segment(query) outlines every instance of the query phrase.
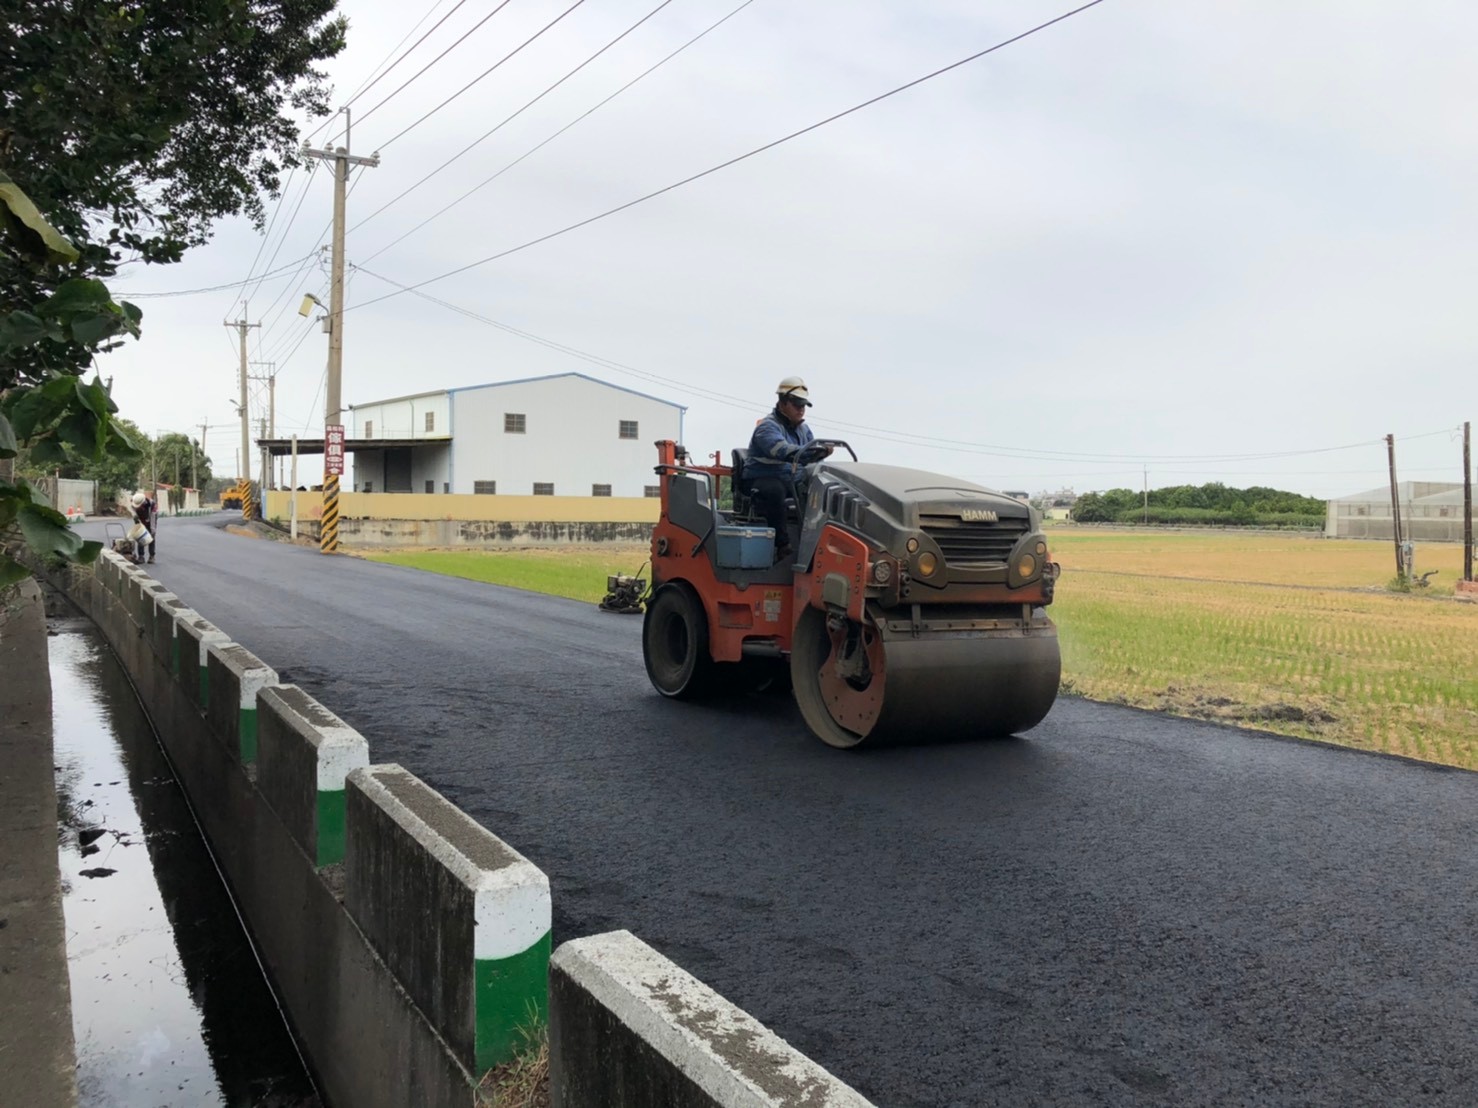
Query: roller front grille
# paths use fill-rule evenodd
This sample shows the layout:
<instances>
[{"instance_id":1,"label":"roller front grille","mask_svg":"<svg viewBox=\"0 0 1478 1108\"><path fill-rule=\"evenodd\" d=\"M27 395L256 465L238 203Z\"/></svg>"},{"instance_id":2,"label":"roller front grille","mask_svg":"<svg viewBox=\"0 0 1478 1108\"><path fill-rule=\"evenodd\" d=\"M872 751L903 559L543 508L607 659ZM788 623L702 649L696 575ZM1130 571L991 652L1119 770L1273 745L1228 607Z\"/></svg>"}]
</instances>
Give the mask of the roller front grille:
<instances>
[{"instance_id":1,"label":"roller front grille","mask_svg":"<svg viewBox=\"0 0 1478 1108\"><path fill-rule=\"evenodd\" d=\"M1021 518L1003 519L997 522L965 521L956 515L920 515L920 527L939 547L948 565L963 566L1005 563L1018 540L1028 532L1029 521Z\"/></svg>"}]
</instances>

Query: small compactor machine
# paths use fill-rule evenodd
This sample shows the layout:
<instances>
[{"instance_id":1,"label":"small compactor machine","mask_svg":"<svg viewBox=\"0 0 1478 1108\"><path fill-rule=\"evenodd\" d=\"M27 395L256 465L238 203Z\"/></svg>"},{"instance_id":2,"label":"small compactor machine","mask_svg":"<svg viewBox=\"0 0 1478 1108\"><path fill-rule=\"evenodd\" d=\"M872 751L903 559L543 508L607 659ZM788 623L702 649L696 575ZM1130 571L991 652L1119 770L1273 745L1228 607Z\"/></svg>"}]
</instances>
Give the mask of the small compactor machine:
<instances>
[{"instance_id":1,"label":"small compactor machine","mask_svg":"<svg viewBox=\"0 0 1478 1108\"><path fill-rule=\"evenodd\" d=\"M661 508L651 548L652 590L644 616L643 647L648 676L661 694L677 699L752 685L758 677L788 679L806 724L824 742L837 747L1008 735L1035 726L1051 709L1060 681L1060 656L1055 626L1046 614L1057 576L1036 511L1023 502L973 484L917 470L858 462L846 442L818 439L799 460L803 466L788 524L792 556L774 565L774 534L748 503L743 475L745 451L735 450L729 464L693 465L681 445L665 440L658 443ZM825 446L847 450L853 461L822 460Z\"/></svg>"}]
</instances>

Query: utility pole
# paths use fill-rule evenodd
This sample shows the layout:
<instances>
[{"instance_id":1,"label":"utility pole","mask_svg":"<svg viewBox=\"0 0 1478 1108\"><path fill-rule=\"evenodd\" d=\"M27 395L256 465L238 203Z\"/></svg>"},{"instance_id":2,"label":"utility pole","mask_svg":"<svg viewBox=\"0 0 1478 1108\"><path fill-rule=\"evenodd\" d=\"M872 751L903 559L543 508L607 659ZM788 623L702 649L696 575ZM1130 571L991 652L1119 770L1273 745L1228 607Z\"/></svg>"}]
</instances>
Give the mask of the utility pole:
<instances>
[{"instance_id":1,"label":"utility pole","mask_svg":"<svg viewBox=\"0 0 1478 1108\"><path fill-rule=\"evenodd\" d=\"M1148 518L1148 496L1147 473L1147 467L1144 467L1143 488L1143 522L1147 526Z\"/></svg>"},{"instance_id":2,"label":"utility pole","mask_svg":"<svg viewBox=\"0 0 1478 1108\"><path fill-rule=\"evenodd\" d=\"M343 339L344 249L346 187L350 166L379 166L378 153L367 158L350 155L347 145L328 150L303 147L303 155L334 164L334 207L331 276L330 337L327 377L324 447L325 454L324 499L320 538L321 553L332 553L337 551L339 479L342 470L341 379ZM350 112L345 108L345 143L349 143ZM331 438L337 446L337 456L331 455Z\"/></svg>"},{"instance_id":3,"label":"utility pole","mask_svg":"<svg viewBox=\"0 0 1478 1108\"><path fill-rule=\"evenodd\" d=\"M1472 503L1471 423L1465 420L1463 427L1464 510L1464 581L1473 581L1473 558L1474 548Z\"/></svg>"},{"instance_id":4,"label":"utility pole","mask_svg":"<svg viewBox=\"0 0 1478 1108\"><path fill-rule=\"evenodd\" d=\"M240 357L240 399L241 443L237 466L238 479L250 484L249 473L242 469L243 464L249 469L250 448L249 441L248 378L247 335L248 329L261 327L260 323L248 324L244 317L233 323L226 321L224 325L238 329ZM242 514L244 519L254 518L253 497L249 494L242 499Z\"/></svg>"},{"instance_id":5,"label":"utility pole","mask_svg":"<svg viewBox=\"0 0 1478 1108\"><path fill-rule=\"evenodd\" d=\"M197 491L197 495L199 500L199 491L197 463L197 451L192 447L192 466L191 471L192 485ZM198 454L204 454L207 429L207 424L203 423L199 426L202 433L198 442Z\"/></svg>"},{"instance_id":6,"label":"utility pole","mask_svg":"<svg viewBox=\"0 0 1478 1108\"><path fill-rule=\"evenodd\" d=\"M269 384L269 405L265 437L275 439L275 362L256 361L248 364L268 367L268 372L265 376L253 375L251 380L264 381ZM274 488L277 483L274 478L271 483ZM268 479L264 476L264 481Z\"/></svg>"},{"instance_id":7,"label":"utility pole","mask_svg":"<svg viewBox=\"0 0 1478 1108\"><path fill-rule=\"evenodd\" d=\"M1397 573L1398 577L1405 576L1405 567L1402 555L1402 532L1394 447L1394 434L1387 434L1386 439L1388 450L1394 545Z\"/></svg>"}]
</instances>

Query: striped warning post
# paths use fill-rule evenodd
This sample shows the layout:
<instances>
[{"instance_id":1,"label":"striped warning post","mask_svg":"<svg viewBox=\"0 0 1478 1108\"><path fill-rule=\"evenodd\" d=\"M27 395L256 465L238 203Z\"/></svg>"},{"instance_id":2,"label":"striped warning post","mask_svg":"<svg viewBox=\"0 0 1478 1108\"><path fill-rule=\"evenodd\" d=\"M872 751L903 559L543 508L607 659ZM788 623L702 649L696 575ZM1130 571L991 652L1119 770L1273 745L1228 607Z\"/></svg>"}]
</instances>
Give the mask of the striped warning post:
<instances>
[{"instance_id":1,"label":"striped warning post","mask_svg":"<svg viewBox=\"0 0 1478 1108\"><path fill-rule=\"evenodd\" d=\"M338 474L327 474L325 478L323 494L323 510L320 525L320 551L325 554L338 552L339 494L340 480Z\"/></svg>"},{"instance_id":2,"label":"striped warning post","mask_svg":"<svg viewBox=\"0 0 1478 1108\"><path fill-rule=\"evenodd\" d=\"M252 482L243 479L238 485L238 489L241 499L242 520L247 521L255 519L257 515L255 490Z\"/></svg>"}]
</instances>

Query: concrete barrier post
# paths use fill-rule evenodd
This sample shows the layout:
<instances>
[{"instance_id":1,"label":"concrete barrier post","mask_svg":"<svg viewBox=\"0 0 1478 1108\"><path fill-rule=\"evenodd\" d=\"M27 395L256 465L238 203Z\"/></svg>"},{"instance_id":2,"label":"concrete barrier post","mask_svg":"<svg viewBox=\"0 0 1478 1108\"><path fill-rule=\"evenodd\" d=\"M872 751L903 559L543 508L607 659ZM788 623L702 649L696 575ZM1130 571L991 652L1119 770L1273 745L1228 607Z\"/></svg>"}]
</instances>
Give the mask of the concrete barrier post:
<instances>
[{"instance_id":1,"label":"concrete barrier post","mask_svg":"<svg viewBox=\"0 0 1478 1108\"><path fill-rule=\"evenodd\" d=\"M155 655L168 670L172 677L178 675L176 640L176 613L186 606L173 592L157 591L153 594L155 608L151 628L151 646Z\"/></svg>"},{"instance_id":2,"label":"concrete barrier post","mask_svg":"<svg viewBox=\"0 0 1478 1108\"><path fill-rule=\"evenodd\" d=\"M347 908L405 989L471 1072L479 1074L514 1057L547 1016L547 976L550 953L552 912L548 879L539 869L400 766L384 765L353 770L348 776L345 899Z\"/></svg>"},{"instance_id":3,"label":"concrete barrier post","mask_svg":"<svg viewBox=\"0 0 1478 1108\"><path fill-rule=\"evenodd\" d=\"M550 1051L552 1108L641 1108L657 1104L696 1108L870 1108L870 1102L629 932L621 931L565 942L553 955L550 970Z\"/></svg>"},{"instance_id":4,"label":"concrete barrier post","mask_svg":"<svg viewBox=\"0 0 1478 1108\"><path fill-rule=\"evenodd\" d=\"M186 614L182 612L178 618L176 631L182 638L181 649L182 665L179 677L183 692L197 710L203 713L208 709L210 701L210 688L208 666L209 646L229 643L229 637L196 613Z\"/></svg>"},{"instance_id":5,"label":"concrete barrier post","mask_svg":"<svg viewBox=\"0 0 1478 1108\"><path fill-rule=\"evenodd\" d=\"M230 642L210 644L207 648L208 696L206 716L209 726L227 745L243 766L255 764L257 752L257 694L262 688L278 684L277 673L243 647Z\"/></svg>"},{"instance_id":6,"label":"concrete barrier post","mask_svg":"<svg viewBox=\"0 0 1478 1108\"><path fill-rule=\"evenodd\" d=\"M320 867L344 861L346 776L351 770L370 765L367 740L295 685L264 687L257 695L258 787L302 850Z\"/></svg>"}]
</instances>

